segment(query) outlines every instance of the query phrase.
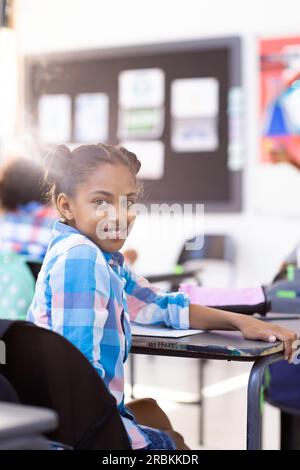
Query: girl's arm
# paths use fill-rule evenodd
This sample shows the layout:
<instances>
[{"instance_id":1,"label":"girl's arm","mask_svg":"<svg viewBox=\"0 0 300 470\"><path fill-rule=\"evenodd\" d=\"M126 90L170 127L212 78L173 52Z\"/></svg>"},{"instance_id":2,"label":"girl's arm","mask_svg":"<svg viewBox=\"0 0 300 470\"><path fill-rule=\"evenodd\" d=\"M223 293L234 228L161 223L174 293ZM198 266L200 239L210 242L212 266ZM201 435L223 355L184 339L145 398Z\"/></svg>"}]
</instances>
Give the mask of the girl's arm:
<instances>
[{"instance_id":1,"label":"girl's arm","mask_svg":"<svg viewBox=\"0 0 300 470\"><path fill-rule=\"evenodd\" d=\"M137 276L125 265L125 269L127 301L131 320L140 324L149 325L164 323L166 326L181 329L193 328L207 330L239 330L245 338L255 340L261 340L271 342L278 340L284 342L285 354L285 358L291 361L293 352L292 348L292 344L297 338L296 333L283 327L258 320L253 317L215 309L190 303L188 296L182 292L164 292L150 284L149 281L141 276Z\"/></svg>"},{"instance_id":2,"label":"girl's arm","mask_svg":"<svg viewBox=\"0 0 300 470\"><path fill-rule=\"evenodd\" d=\"M275 324L264 322L253 317L220 310L194 304L190 304L189 311L189 319L191 328L207 330L214 330L218 329L223 330L239 330L245 338L253 340L261 340L271 342L278 340L284 342L285 358L291 362L293 353L293 343L297 338L297 334L294 332L288 329Z\"/></svg>"},{"instance_id":3,"label":"girl's arm","mask_svg":"<svg viewBox=\"0 0 300 470\"><path fill-rule=\"evenodd\" d=\"M165 292L149 283L147 279L141 276L137 276L128 266L124 265L124 270L123 274L126 280L125 289L129 313L131 321L144 325L155 325L164 324L175 329L187 329L190 327L189 320L189 310L190 300L186 293L178 292Z\"/></svg>"}]
</instances>

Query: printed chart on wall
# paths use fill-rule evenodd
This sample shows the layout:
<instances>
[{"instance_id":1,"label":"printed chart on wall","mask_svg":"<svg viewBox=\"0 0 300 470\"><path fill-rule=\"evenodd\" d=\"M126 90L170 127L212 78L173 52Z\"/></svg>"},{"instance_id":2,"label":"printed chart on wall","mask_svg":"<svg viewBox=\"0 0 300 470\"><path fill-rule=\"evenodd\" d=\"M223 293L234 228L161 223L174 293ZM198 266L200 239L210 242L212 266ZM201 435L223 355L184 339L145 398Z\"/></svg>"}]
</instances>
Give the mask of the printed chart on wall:
<instances>
[{"instance_id":1,"label":"printed chart on wall","mask_svg":"<svg viewBox=\"0 0 300 470\"><path fill-rule=\"evenodd\" d=\"M156 68L146 68L121 71L119 77L119 91L118 95L119 99L118 124L118 137L122 145L129 149L136 154L141 162L141 169L138 177L147 180L155 180L163 178L164 168L164 145L161 139L164 130L165 96L165 76L163 70Z\"/></svg>"},{"instance_id":2,"label":"printed chart on wall","mask_svg":"<svg viewBox=\"0 0 300 470\"><path fill-rule=\"evenodd\" d=\"M26 60L26 105L28 114L33 116L32 128L36 130L36 138L40 146L65 143L72 149L78 145L103 142L123 145L136 154L141 162L141 169L138 176L142 179L144 187L144 203L204 203L206 211L240 211L242 206L243 135L241 123L243 118L241 70L241 42L239 37L225 37L199 40L140 46L122 47L115 49L35 56Z\"/></svg>"},{"instance_id":3,"label":"printed chart on wall","mask_svg":"<svg viewBox=\"0 0 300 470\"><path fill-rule=\"evenodd\" d=\"M260 105L261 127L261 149L258 170L258 186L256 206L264 212L283 215L300 215L300 82L300 36L260 41L260 82L261 96Z\"/></svg>"}]
</instances>

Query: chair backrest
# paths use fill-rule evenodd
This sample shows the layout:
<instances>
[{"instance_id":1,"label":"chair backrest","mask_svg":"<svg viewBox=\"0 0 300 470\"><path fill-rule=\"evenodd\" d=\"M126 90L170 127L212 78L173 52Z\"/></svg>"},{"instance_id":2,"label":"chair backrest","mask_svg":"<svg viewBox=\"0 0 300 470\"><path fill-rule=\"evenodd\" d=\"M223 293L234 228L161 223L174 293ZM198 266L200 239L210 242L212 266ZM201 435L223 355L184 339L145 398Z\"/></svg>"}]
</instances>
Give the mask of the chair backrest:
<instances>
[{"instance_id":1,"label":"chair backrest","mask_svg":"<svg viewBox=\"0 0 300 470\"><path fill-rule=\"evenodd\" d=\"M26 262L31 271L33 275L35 280L37 280L38 275L41 269L42 263L37 261L28 261Z\"/></svg>"},{"instance_id":2,"label":"chair backrest","mask_svg":"<svg viewBox=\"0 0 300 470\"><path fill-rule=\"evenodd\" d=\"M12 385L17 393L21 403L53 409L58 414L59 428L47 436L53 440L58 441L77 449L131 449L128 437L117 409L115 400L94 368L80 351L62 336L44 328L40 328L28 322L14 321L1 338L6 344L6 364L0 366L0 371Z\"/></svg>"},{"instance_id":3,"label":"chair backrest","mask_svg":"<svg viewBox=\"0 0 300 470\"><path fill-rule=\"evenodd\" d=\"M234 243L232 239L229 235L209 234L204 236L202 248L196 249L186 249L186 243L192 243L195 239L195 237L186 241L181 251L177 263L180 265L184 265L188 261L213 259L214 260L221 260L226 261L233 264L235 260L235 254Z\"/></svg>"}]
</instances>

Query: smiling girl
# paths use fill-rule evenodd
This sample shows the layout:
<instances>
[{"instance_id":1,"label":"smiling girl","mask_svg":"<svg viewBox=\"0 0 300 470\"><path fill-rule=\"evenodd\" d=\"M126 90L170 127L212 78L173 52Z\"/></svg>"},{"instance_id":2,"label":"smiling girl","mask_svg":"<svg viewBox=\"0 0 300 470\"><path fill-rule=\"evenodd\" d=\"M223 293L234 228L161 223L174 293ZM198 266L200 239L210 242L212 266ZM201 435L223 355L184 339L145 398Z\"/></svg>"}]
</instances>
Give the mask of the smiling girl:
<instances>
[{"instance_id":1,"label":"smiling girl","mask_svg":"<svg viewBox=\"0 0 300 470\"><path fill-rule=\"evenodd\" d=\"M250 317L191 304L187 295L179 292L167 293L151 286L147 280L134 274L124 262L124 258L119 251L122 247L135 218L133 209L138 197L139 185L136 178L140 165L136 155L119 146L101 144L81 146L71 152L66 146L59 146L51 150L46 159L46 181L51 187L51 198L60 216L60 221L55 222L51 241L37 282L35 296L28 313L28 320L61 334L79 348L96 369L115 399L133 449L187 449L183 438L173 430L167 417L154 400L148 399L136 401L124 406L124 365L131 347L130 320L143 324L163 324L178 329L196 328L205 330L216 329L240 330L244 337L250 339L259 339L272 342L278 339L284 342L286 360L292 356L292 343L296 338L296 334L277 325L265 323Z\"/></svg>"}]
</instances>

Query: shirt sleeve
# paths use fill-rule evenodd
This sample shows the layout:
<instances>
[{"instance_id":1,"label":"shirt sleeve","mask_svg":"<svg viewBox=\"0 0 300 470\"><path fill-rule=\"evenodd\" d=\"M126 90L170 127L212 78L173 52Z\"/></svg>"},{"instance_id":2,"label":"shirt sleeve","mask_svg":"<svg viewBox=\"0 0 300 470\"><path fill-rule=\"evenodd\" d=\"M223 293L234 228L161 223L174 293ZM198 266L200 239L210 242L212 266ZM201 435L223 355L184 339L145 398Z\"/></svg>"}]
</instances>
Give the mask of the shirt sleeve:
<instances>
[{"instance_id":1,"label":"shirt sleeve","mask_svg":"<svg viewBox=\"0 0 300 470\"><path fill-rule=\"evenodd\" d=\"M49 281L49 286L51 290L51 326L54 331L61 334L72 343L83 353L96 369L103 379L105 374L101 359L100 345L104 330L104 326L108 316L107 306L109 298L109 275L106 266L97 254L97 250L90 246L82 244L71 248L63 255L58 258L50 270Z\"/></svg>"},{"instance_id":2,"label":"shirt sleeve","mask_svg":"<svg viewBox=\"0 0 300 470\"><path fill-rule=\"evenodd\" d=\"M190 328L189 317L189 310L190 300L187 294L179 292L165 292L158 288L151 285L148 280L141 276L137 276L128 266L124 265L124 269L126 281L125 288L129 313L131 321L141 324L147 325L164 324L175 329L186 329Z\"/></svg>"}]
</instances>

